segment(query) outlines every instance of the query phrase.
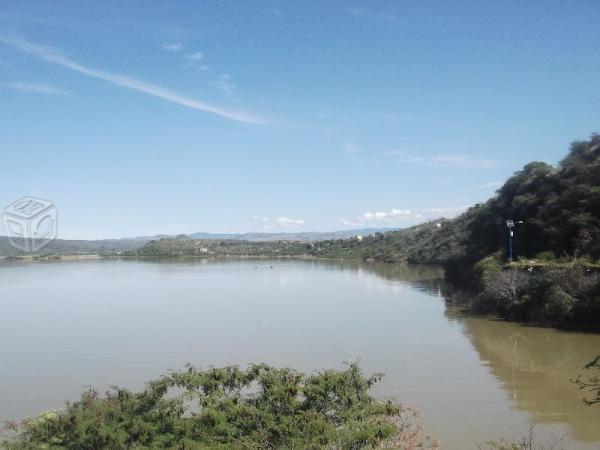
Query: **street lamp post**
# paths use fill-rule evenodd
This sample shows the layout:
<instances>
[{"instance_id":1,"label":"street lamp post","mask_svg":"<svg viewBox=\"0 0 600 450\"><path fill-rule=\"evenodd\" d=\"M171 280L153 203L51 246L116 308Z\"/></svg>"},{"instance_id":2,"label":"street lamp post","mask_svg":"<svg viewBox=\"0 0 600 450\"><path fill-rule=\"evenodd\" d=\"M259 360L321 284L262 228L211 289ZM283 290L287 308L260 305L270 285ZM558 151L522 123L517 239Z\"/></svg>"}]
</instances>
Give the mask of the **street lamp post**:
<instances>
[{"instance_id":1,"label":"street lamp post","mask_svg":"<svg viewBox=\"0 0 600 450\"><path fill-rule=\"evenodd\" d=\"M511 262L513 261L513 244L514 230L515 224L521 224L525 222L523 221L515 221L511 219L507 220L506 219L506 224L509 234L509 238L508 245L509 243L508 253L508 261Z\"/></svg>"}]
</instances>

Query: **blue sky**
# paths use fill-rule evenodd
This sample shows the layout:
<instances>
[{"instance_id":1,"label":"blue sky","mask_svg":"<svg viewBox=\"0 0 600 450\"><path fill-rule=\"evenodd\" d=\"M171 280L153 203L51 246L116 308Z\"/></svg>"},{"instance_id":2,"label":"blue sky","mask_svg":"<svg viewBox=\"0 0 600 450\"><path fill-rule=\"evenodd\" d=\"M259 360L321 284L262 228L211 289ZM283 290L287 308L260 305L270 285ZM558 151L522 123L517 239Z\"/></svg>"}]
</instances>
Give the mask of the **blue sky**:
<instances>
[{"instance_id":1,"label":"blue sky","mask_svg":"<svg viewBox=\"0 0 600 450\"><path fill-rule=\"evenodd\" d=\"M441 215L450 215L493 194L500 183L529 160L560 161L572 140L582 139L599 130L600 4L596 1L469 1L443 2L261 1L146 2L4 1L0 4L0 205L29 194L54 201L60 212L60 238L118 237L159 233L328 230L368 226L401 227Z\"/></svg>"}]
</instances>

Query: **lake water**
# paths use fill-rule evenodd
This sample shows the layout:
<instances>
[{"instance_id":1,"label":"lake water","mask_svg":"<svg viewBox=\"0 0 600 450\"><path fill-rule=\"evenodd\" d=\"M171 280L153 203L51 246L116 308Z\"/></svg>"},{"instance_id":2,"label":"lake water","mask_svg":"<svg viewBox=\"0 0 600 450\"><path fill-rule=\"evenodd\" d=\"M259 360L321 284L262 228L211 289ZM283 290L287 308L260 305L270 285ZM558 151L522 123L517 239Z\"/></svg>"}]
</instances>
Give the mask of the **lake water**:
<instances>
[{"instance_id":1,"label":"lake water","mask_svg":"<svg viewBox=\"0 0 600 450\"><path fill-rule=\"evenodd\" d=\"M359 359L365 372L385 372L385 379L373 390L376 397L390 397L420 408L426 432L438 438L445 449L469 449L489 439L521 436L533 424L540 440L562 438L566 448L600 448L600 406L585 407L581 402L582 395L568 380L581 372L582 365L600 353L600 335L566 332L522 326L480 318L463 317L445 303L441 269L326 261L181 261L96 260L68 262L0 262L0 421L19 418L62 406L64 400L75 400L87 385L102 389L114 384L140 390L146 381L189 362L201 366L263 362L278 366L291 366L308 372L324 368L343 368L343 362Z\"/></svg>"}]
</instances>

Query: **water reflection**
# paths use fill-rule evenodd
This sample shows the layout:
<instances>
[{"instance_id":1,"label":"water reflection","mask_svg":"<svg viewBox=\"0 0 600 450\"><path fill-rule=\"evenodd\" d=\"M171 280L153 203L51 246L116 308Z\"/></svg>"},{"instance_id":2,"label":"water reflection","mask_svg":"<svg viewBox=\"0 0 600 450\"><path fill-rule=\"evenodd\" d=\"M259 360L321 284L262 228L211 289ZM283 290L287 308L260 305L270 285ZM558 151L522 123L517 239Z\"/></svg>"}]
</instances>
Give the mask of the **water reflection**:
<instances>
[{"instance_id":1,"label":"water reflection","mask_svg":"<svg viewBox=\"0 0 600 450\"><path fill-rule=\"evenodd\" d=\"M438 293L440 285L445 285L443 278L444 274L443 268L439 266L392 264L373 262L365 262L353 259L346 260L326 259L306 259L301 261L303 267L310 267L338 272L343 271L348 271L352 273L374 275L388 281L414 284L415 287L434 294ZM280 259L246 258L242 259L228 258L147 258L136 262L155 266L167 271L178 271L183 262L186 266L198 266L207 267L213 265L221 269L224 263L234 263L245 262L244 268L251 267L258 269L283 267L297 265L299 260L284 258ZM16 263L12 262L8 264L12 266L16 264L24 265L29 263ZM119 261L127 263L133 260L125 259Z\"/></svg>"},{"instance_id":2,"label":"water reflection","mask_svg":"<svg viewBox=\"0 0 600 450\"><path fill-rule=\"evenodd\" d=\"M565 424L572 439L584 442L597 442L600 438L600 428L598 424L600 407L585 406L582 401L583 393L575 388L569 379L582 373L582 366L600 353L600 334L570 332L529 326L467 315L450 301L448 287L443 279L443 271L440 267L395 265L385 264L348 262L342 264L345 269L360 272L364 271L391 282L406 283L417 289L448 300L448 306L445 313L447 319L460 324L463 332L478 353L481 363L487 367L500 384L509 400L512 409L528 413L532 423L541 425L554 424ZM340 263L332 263L340 268Z\"/></svg>"},{"instance_id":3,"label":"water reflection","mask_svg":"<svg viewBox=\"0 0 600 450\"><path fill-rule=\"evenodd\" d=\"M494 376L498 379L510 398L513 408L529 412L534 423L564 423L568 425L570 432L575 439L589 442L600 439L600 427L596 424L600 414L600 409L583 405L581 400L582 394L569 382L569 378L581 373L581 366L600 353L600 335L576 333L522 326L514 324L477 318L463 318L464 332L478 352L482 362L488 366Z\"/></svg>"},{"instance_id":4,"label":"water reflection","mask_svg":"<svg viewBox=\"0 0 600 450\"><path fill-rule=\"evenodd\" d=\"M484 318L466 316L456 307L449 305L446 311L446 317L461 324L465 335L478 353L481 361L499 381L515 410L528 412L534 424L560 423L567 425L571 436L579 441L594 442L600 440L600 428L598 424L600 408L582 404L583 393L573 386L568 379L582 373L582 366L600 353L600 334L570 332L527 326ZM369 265L368 270L387 280L409 280L417 287L438 296L447 295L447 287L440 278L443 274L439 268L380 265Z\"/></svg>"},{"instance_id":5,"label":"water reflection","mask_svg":"<svg viewBox=\"0 0 600 450\"><path fill-rule=\"evenodd\" d=\"M572 438L591 443L600 439L600 428L597 423L600 416L600 408L586 407L581 401L583 393L575 388L568 379L582 373L582 366L600 353L600 335L596 334L569 332L528 326L483 318L466 316L457 308L449 304L446 314L447 319L461 323L463 331L479 355L481 361L499 381L514 409L530 413L532 422L536 424L561 423L567 425ZM420 268L399 266L371 265L368 269L384 279L409 280L424 291L441 296L449 295L447 288L440 278L439 268Z\"/></svg>"},{"instance_id":6,"label":"water reflection","mask_svg":"<svg viewBox=\"0 0 600 450\"><path fill-rule=\"evenodd\" d=\"M310 260L308 263L321 268L328 268L335 271L348 271L356 275L364 275L368 277L375 275L381 279L391 282L391 285L405 285L435 296L444 296L448 290L443 276L444 272L440 266L428 266L426 265L412 266L400 264L391 264L372 262L364 262L356 260L338 261L340 260Z\"/></svg>"}]
</instances>

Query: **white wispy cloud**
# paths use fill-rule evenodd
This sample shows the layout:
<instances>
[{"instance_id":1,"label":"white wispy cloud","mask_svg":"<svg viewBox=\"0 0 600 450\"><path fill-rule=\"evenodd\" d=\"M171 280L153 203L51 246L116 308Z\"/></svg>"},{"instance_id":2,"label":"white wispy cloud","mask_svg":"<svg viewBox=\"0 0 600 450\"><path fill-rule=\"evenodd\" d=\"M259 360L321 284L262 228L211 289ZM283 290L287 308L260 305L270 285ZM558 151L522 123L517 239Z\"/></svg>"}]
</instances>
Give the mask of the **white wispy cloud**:
<instances>
[{"instance_id":1,"label":"white wispy cloud","mask_svg":"<svg viewBox=\"0 0 600 450\"><path fill-rule=\"evenodd\" d=\"M179 43L175 43L173 44L164 45L161 47L165 50L176 53L179 53L181 58L185 59L185 63L183 67L188 68L197 69L203 72L210 71L210 67L205 64L200 64L204 59L204 54L199 51L195 51L188 53L182 53L182 50L185 48L183 44Z\"/></svg>"},{"instance_id":2,"label":"white wispy cloud","mask_svg":"<svg viewBox=\"0 0 600 450\"><path fill-rule=\"evenodd\" d=\"M188 60L197 62L198 61L202 60L204 57L203 53L198 51L191 53L185 55L185 56Z\"/></svg>"},{"instance_id":3,"label":"white wispy cloud","mask_svg":"<svg viewBox=\"0 0 600 450\"><path fill-rule=\"evenodd\" d=\"M186 107L207 112L239 122L258 124L264 123L263 119L252 114L234 111L216 106L178 94L168 89L127 76L87 67L67 57L55 49L31 43L22 39L0 38L0 42L11 46L23 52L83 74L90 77L100 79L119 86L147 94Z\"/></svg>"},{"instance_id":4,"label":"white wispy cloud","mask_svg":"<svg viewBox=\"0 0 600 450\"><path fill-rule=\"evenodd\" d=\"M59 88L43 84L33 83L21 81L14 82L0 82L0 88L20 91L24 92L51 95L67 95L67 92Z\"/></svg>"},{"instance_id":5,"label":"white wispy cloud","mask_svg":"<svg viewBox=\"0 0 600 450\"><path fill-rule=\"evenodd\" d=\"M420 165L436 166L458 168L464 169L481 168L490 168L498 166L498 161L465 154L449 154L425 155L417 155L401 151L386 151L383 156L393 158L397 163Z\"/></svg>"},{"instance_id":6,"label":"white wispy cloud","mask_svg":"<svg viewBox=\"0 0 600 450\"><path fill-rule=\"evenodd\" d=\"M287 227L294 228L302 225L305 223L304 220L300 219L294 219L283 217L281 217L277 219L277 224L283 227Z\"/></svg>"},{"instance_id":7,"label":"white wispy cloud","mask_svg":"<svg viewBox=\"0 0 600 450\"><path fill-rule=\"evenodd\" d=\"M162 46L163 51L164 50L176 52L180 52L184 48L183 44L179 43L174 43L170 44L167 44Z\"/></svg>"},{"instance_id":8,"label":"white wispy cloud","mask_svg":"<svg viewBox=\"0 0 600 450\"><path fill-rule=\"evenodd\" d=\"M216 82L214 84L219 90L229 97L235 98L235 94L237 89L237 85L229 74L224 73L220 75Z\"/></svg>"},{"instance_id":9,"label":"white wispy cloud","mask_svg":"<svg viewBox=\"0 0 600 450\"><path fill-rule=\"evenodd\" d=\"M454 207L448 207L428 208L415 211L408 209L403 209L393 208L387 211L382 211L366 212L352 219L339 218L338 222L345 226L354 227L359 227L379 225L392 226L408 226L443 217L448 218L454 217L465 211L469 207L465 206L456 206Z\"/></svg>"},{"instance_id":10,"label":"white wispy cloud","mask_svg":"<svg viewBox=\"0 0 600 450\"><path fill-rule=\"evenodd\" d=\"M367 221L378 221L409 217L413 215L412 211L408 209L399 209L393 208L389 211L371 212L364 213L361 217L358 217L362 220Z\"/></svg>"},{"instance_id":11,"label":"white wispy cloud","mask_svg":"<svg viewBox=\"0 0 600 450\"><path fill-rule=\"evenodd\" d=\"M259 216L255 215L252 219L258 224L265 230L270 230L272 231L280 229L290 229L297 228L305 224L305 221L301 219L294 219L285 217L281 217L272 220L268 217Z\"/></svg>"}]
</instances>

